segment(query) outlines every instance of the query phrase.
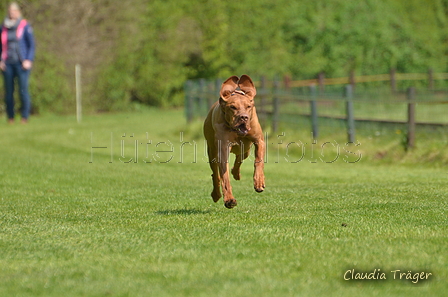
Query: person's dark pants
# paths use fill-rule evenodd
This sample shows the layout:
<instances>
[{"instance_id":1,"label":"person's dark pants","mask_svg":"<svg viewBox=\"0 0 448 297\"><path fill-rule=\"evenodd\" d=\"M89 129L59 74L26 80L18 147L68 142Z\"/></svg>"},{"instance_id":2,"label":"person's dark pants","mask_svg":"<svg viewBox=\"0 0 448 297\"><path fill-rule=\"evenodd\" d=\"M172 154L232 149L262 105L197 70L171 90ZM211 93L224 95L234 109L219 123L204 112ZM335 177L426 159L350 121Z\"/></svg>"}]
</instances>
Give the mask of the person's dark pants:
<instances>
[{"instance_id":1,"label":"person's dark pants","mask_svg":"<svg viewBox=\"0 0 448 297\"><path fill-rule=\"evenodd\" d=\"M22 119L28 119L30 113L31 107L31 101L28 89L28 86L30 70L23 69L21 63L12 63L14 64L7 63L5 71L3 72L4 76L5 98L6 108L8 119L14 119L14 81L17 76L20 91L21 107L21 113Z\"/></svg>"}]
</instances>

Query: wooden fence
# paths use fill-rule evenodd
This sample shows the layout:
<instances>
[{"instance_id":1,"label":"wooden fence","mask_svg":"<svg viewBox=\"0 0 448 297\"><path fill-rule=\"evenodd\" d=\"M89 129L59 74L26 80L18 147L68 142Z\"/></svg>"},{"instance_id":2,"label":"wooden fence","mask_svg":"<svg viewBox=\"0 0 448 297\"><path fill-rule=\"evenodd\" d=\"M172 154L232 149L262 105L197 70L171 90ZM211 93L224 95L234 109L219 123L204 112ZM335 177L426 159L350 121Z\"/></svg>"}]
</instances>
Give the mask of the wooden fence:
<instances>
[{"instance_id":1,"label":"wooden fence","mask_svg":"<svg viewBox=\"0 0 448 297\"><path fill-rule=\"evenodd\" d=\"M434 73L432 69L429 69L427 73L396 73L395 69L391 69L389 74L385 74L371 75L355 76L354 72L351 72L349 76L336 78L325 78L325 73L320 73L317 78L313 79L301 80L292 81L289 76L284 76L283 81L284 86L287 88L307 87L313 85L317 85L321 91L328 85L339 85L350 84L353 88L358 83L385 82L389 82L392 92L397 91L397 82L402 81L427 81L429 90L434 90L434 82L437 80L448 80L448 73ZM257 86L262 86L263 79L258 82Z\"/></svg>"},{"instance_id":2,"label":"wooden fence","mask_svg":"<svg viewBox=\"0 0 448 297\"><path fill-rule=\"evenodd\" d=\"M254 82L257 88L257 109L260 119L264 125L270 123L272 131L276 132L282 119L286 117L292 118L299 116L309 117L313 135L316 139L319 135L319 119L324 118L344 120L347 131L347 138L349 142L356 142L356 122L371 122L401 124L406 126L406 147L409 149L414 147L416 126L421 125L443 127L448 127L448 92L434 89L434 80L448 80L448 73L434 73L430 71L425 74L399 74L393 70L388 74L355 77L355 75L339 78L325 78L322 73L316 79L294 81L287 77L280 80L268 80L263 77L258 81ZM187 122L191 122L196 117L204 117L213 103L219 98L219 92L222 80L209 81L204 79L186 81L185 90L185 107ZM384 104L393 104L394 109L402 110L404 116L394 114L375 116L371 117L373 105ZM404 91L397 88L397 81L415 81L426 81L426 88L407 87ZM385 82L379 93L377 88L365 88L361 91L356 90L356 83ZM432 109L428 116L419 120L416 115L418 111L426 108ZM325 86L333 86L331 91L326 90ZM439 117L433 115L432 110L436 110ZM337 92L334 91L336 85L341 85ZM447 110L445 118L442 110Z\"/></svg>"}]
</instances>

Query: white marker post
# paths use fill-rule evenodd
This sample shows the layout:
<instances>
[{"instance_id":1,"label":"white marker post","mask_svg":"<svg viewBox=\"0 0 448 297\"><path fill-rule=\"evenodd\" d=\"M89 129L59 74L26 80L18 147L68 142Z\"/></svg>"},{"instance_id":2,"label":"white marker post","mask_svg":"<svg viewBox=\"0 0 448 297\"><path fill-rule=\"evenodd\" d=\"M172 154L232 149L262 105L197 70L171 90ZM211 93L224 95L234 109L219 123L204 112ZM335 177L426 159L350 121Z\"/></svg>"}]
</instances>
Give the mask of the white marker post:
<instances>
[{"instance_id":1,"label":"white marker post","mask_svg":"<svg viewBox=\"0 0 448 297\"><path fill-rule=\"evenodd\" d=\"M82 118L82 98L81 91L82 93L81 84L81 66L78 64L76 64L75 67L75 77L76 97L76 110L77 122L80 123Z\"/></svg>"}]
</instances>

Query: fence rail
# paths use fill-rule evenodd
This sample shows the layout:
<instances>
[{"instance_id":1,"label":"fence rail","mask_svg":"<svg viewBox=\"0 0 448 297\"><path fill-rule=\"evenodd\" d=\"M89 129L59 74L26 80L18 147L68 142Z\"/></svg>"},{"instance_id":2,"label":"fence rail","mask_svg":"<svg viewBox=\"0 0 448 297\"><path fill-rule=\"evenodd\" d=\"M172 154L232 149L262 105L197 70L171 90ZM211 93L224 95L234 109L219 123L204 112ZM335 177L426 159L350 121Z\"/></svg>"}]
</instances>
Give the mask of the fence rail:
<instances>
[{"instance_id":1,"label":"fence rail","mask_svg":"<svg viewBox=\"0 0 448 297\"><path fill-rule=\"evenodd\" d=\"M415 143L415 136L416 126L448 127L448 92L444 90L434 90L434 80L448 80L448 73L420 73L400 74L392 70L389 74L362 76L353 76L338 78L326 78L321 73L317 79L292 81L288 76L281 80L268 80L263 77L258 81L254 82L257 88L257 109L260 119L265 126L270 122L273 131L277 131L280 122L285 122L285 118L308 117L314 137L319 136L319 119L333 119L345 121L349 141L354 142L357 122L370 122L396 124L402 124L406 127L407 148L412 148ZM186 81L185 90L185 108L187 121L191 122L195 117L204 117L213 103L219 98L219 91L222 80L211 81L203 79ZM404 90L398 90L396 81L415 81L417 80L427 81L427 88L408 87ZM385 82L382 87L365 88L361 91L357 90L356 83ZM331 91L326 90L325 86L331 86ZM342 86L338 89L334 87L338 85Z\"/></svg>"}]
</instances>

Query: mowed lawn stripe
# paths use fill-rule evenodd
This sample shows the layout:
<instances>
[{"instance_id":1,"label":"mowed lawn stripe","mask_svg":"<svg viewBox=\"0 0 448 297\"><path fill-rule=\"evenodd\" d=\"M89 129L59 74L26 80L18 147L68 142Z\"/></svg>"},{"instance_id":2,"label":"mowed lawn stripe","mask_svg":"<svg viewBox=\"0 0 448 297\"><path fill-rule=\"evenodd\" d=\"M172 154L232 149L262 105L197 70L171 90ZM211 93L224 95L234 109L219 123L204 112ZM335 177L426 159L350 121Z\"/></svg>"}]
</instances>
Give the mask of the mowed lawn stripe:
<instances>
[{"instance_id":1,"label":"mowed lawn stripe","mask_svg":"<svg viewBox=\"0 0 448 297\"><path fill-rule=\"evenodd\" d=\"M242 167L242 181L232 183L238 206L231 210L225 209L221 200L216 204L211 201L211 172L203 157L200 123L186 128L181 110L148 110L141 113L89 116L79 125L73 117L44 116L33 118L29 125L1 126L2 152L0 156L0 252L0 296L321 296L359 295L364 296L422 296L442 296L447 289L447 172L442 168L418 165L393 165L364 160L351 165L340 160L334 163L311 163L305 160L299 163L277 162L275 149L266 166L266 192L259 194L254 192L252 182L253 164L246 162ZM387 274L387 280L344 280L344 273L351 268L364 273L379 269ZM408 280L393 280L392 270L433 273L431 279L414 284ZM185 141L198 143L198 158L194 164L190 151L180 163L181 131ZM173 161L163 163L171 154L164 152L155 157L156 143L173 142ZM139 146L139 162L122 162L134 157L136 138L141 142L152 140L147 157L144 144ZM91 164L92 146L104 146L108 149L94 149ZM159 148L165 151L170 147L160 143ZM114 146L111 159L110 142ZM120 149L123 140L124 158Z\"/></svg>"}]
</instances>

